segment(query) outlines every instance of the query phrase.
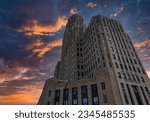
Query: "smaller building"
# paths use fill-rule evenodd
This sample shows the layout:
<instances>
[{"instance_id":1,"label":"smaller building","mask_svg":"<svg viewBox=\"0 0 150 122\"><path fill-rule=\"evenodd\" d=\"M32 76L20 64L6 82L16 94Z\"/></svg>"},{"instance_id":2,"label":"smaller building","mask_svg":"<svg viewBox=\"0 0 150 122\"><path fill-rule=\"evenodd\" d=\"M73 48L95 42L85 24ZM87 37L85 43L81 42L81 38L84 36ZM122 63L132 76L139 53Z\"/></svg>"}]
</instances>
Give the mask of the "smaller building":
<instances>
[{"instance_id":1,"label":"smaller building","mask_svg":"<svg viewBox=\"0 0 150 122\"><path fill-rule=\"evenodd\" d=\"M116 92L115 94L115 92L117 89L117 85L115 90L114 88L113 90L110 82L115 81L114 76L113 74L110 80L108 76L108 71L109 70L105 69L102 70L97 70L97 74L95 79L90 79L92 80L86 79L84 79L72 82L63 80L59 80L56 78L52 78L47 80L45 84L43 89L44 89L40 98L38 104L43 105L97 105L101 104L105 105L110 104L108 105L117 104L123 104L121 100L121 96ZM117 83L112 85L114 85L114 86L118 84Z\"/></svg>"}]
</instances>

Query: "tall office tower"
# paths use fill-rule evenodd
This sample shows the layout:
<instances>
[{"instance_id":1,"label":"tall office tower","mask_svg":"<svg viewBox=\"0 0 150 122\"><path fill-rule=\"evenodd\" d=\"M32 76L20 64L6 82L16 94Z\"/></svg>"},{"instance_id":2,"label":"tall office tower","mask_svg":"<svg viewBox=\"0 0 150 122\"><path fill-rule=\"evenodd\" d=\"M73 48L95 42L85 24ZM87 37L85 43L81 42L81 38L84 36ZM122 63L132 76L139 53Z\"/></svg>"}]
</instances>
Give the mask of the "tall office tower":
<instances>
[{"instance_id":1,"label":"tall office tower","mask_svg":"<svg viewBox=\"0 0 150 122\"><path fill-rule=\"evenodd\" d=\"M62 53L61 61L57 65L55 70L55 74L54 78L47 80L40 98L38 104L95 104L103 104L120 105L118 104L127 105L129 104L134 105L150 104L150 81L142 64L134 48L130 38L125 32L120 22L101 15L93 16L87 28L83 23L83 19L78 15L74 15L70 17L67 25L63 40Z\"/></svg>"},{"instance_id":2,"label":"tall office tower","mask_svg":"<svg viewBox=\"0 0 150 122\"><path fill-rule=\"evenodd\" d=\"M81 39L80 39L84 33L85 29L85 25L83 23L83 18L78 15L73 15L75 16L70 17L66 26L66 29L64 34L62 50L61 60L60 71L60 76L59 78L63 80L73 81L74 80L78 80L79 78L79 77L76 71L77 71L77 66L81 63L83 63L81 56L79 56L77 55L77 51L81 45L80 43Z\"/></svg>"}]
</instances>

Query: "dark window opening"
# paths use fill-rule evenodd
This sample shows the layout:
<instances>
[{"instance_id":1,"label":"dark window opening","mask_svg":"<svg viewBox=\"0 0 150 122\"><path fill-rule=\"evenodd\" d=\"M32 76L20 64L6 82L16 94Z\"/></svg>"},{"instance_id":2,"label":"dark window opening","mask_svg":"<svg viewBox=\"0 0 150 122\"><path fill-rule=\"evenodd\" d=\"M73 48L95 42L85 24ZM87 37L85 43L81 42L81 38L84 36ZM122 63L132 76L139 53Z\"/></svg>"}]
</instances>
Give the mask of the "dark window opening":
<instances>
[{"instance_id":1,"label":"dark window opening","mask_svg":"<svg viewBox=\"0 0 150 122\"><path fill-rule=\"evenodd\" d=\"M51 91L48 92L48 97L51 97Z\"/></svg>"},{"instance_id":2,"label":"dark window opening","mask_svg":"<svg viewBox=\"0 0 150 122\"><path fill-rule=\"evenodd\" d=\"M107 95L103 95L104 103L108 103L108 96Z\"/></svg>"},{"instance_id":3,"label":"dark window opening","mask_svg":"<svg viewBox=\"0 0 150 122\"><path fill-rule=\"evenodd\" d=\"M82 101L82 105L88 105L88 95L87 86L82 86L81 89Z\"/></svg>"},{"instance_id":4,"label":"dark window opening","mask_svg":"<svg viewBox=\"0 0 150 122\"><path fill-rule=\"evenodd\" d=\"M148 101L144 92L143 87L140 87L141 90L145 100L147 105L149 105Z\"/></svg>"},{"instance_id":5,"label":"dark window opening","mask_svg":"<svg viewBox=\"0 0 150 122\"><path fill-rule=\"evenodd\" d=\"M142 100L137 86L133 85L132 84L133 91L137 100L137 101L139 105L143 105L143 101Z\"/></svg>"},{"instance_id":6,"label":"dark window opening","mask_svg":"<svg viewBox=\"0 0 150 122\"><path fill-rule=\"evenodd\" d=\"M131 92L128 84L127 85L126 84L127 88L131 101L132 105L135 105Z\"/></svg>"},{"instance_id":7,"label":"dark window opening","mask_svg":"<svg viewBox=\"0 0 150 122\"><path fill-rule=\"evenodd\" d=\"M123 83L121 83L122 90L123 94L126 104L130 104L129 103L125 89Z\"/></svg>"},{"instance_id":8,"label":"dark window opening","mask_svg":"<svg viewBox=\"0 0 150 122\"><path fill-rule=\"evenodd\" d=\"M70 89L64 89L63 92L63 105L67 105L68 103L69 90Z\"/></svg>"},{"instance_id":9,"label":"dark window opening","mask_svg":"<svg viewBox=\"0 0 150 122\"><path fill-rule=\"evenodd\" d=\"M102 82L101 84L102 90L106 89L106 87L105 82Z\"/></svg>"},{"instance_id":10,"label":"dark window opening","mask_svg":"<svg viewBox=\"0 0 150 122\"><path fill-rule=\"evenodd\" d=\"M77 87L73 87L75 88L72 88L72 105L77 105L78 103L78 91Z\"/></svg>"},{"instance_id":11,"label":"dark window opening","mask_svg":"<svg viewBox=\"0 0 150 122\"><path fill-rule=\"evenodd\" d=\"M60 90L56 90L55 93L55 99L54 104L57 105L60 103Z\"/></svg>"},{"instance_id":12,"label":"dark window opening","mask_svg":"<svg viewBox=\"0 0 150 122\"><path fill-rule=\"evenodd\" d=\"M118 72L118 78L122 79L121 78L121 74L122 73Z\"/></svg>"},{"instance_id":13,"label":"dark window opening","mask_svg":"<svg viewBox=\"0 0 150 122\"><path fill-rule=\"evenodd\" d=\"M93 105L98 105L99 103L98 93L97 89L97 85L96 84L92 84L94 85L91 85L92 99Z\"/></svg>"},{"instance_id":14,"label":"dark window opening","mask_svg":"<svg viewBox=\"0 0 150 122\"><path fill-rule=\"evenodd\" d=\"M141 80L144 84L145 82L145 81L143 77L141 75Z\"/></svg>"}]
</instances>

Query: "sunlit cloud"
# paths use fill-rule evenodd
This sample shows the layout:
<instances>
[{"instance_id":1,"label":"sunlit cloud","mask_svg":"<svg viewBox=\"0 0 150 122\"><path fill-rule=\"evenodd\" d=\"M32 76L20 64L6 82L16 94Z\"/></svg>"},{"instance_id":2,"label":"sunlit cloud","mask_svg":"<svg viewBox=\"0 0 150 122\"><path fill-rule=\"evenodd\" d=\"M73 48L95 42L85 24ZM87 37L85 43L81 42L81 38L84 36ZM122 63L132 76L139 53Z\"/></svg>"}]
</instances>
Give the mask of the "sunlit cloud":
<instances>
[{"instance_id":1,"label":"sunlit cloud","mask_svg":"<svg viewBox=\"0 0 150 122\"><path fill-rule=\"evenodd\" d=\"M76 7L72 7L70 10L70 14L77 14L78 12L78 11Z\"/></svg>"},{"instance_id":2,"label":"sunlit cloud","mask_svg":"<svg viewBox=\"0 0 150 122\"><path fill-rule=\"evenodd\" d=\"M34 85L26 85L28 86L20 87L15 87L19 90L16 91L16 93L10 93L7 95L0 95L0 104L37 104L39 97L41 93L42 89L43 86L39 87L38 87ZM9 89L11 88L12 90L12 87L8 86L8 87L3 86L2 88L5 89ZM31 93L32 90L32 95Z\"/></svg>"},{"instance_id":3,"label":"sunlit cloud","mask_svg":"<svg viewBox=\"0 0 150 122\"><path fill-rule=\"evenodd\" d=\"M140 42L138 42L134 43L134 47L138 48L146 46L150 47L150 39Z\"/></svg>"},{"instance_id":4,"label":"sunlit cloud","mask_svg":"<svg viewBox=\"0 0 150 122\"><path fill-rule=\"evenodd\" d=\"M32 77L28 77L24 75L24 74L30 70L30 68L22 66L16 65L17 66L9 67L5 66L0 68L0 70L4 73L0 73L0 83L11 80L16 80L20 79L21 80L26 80L34 78Z\"/></svg>"},{"instance_id":5,"label":"sunlit cloud","mask_svg":"<svg viewBox=\"0 0 150 122\"><path fill-rule=\"evenodd\" d=\"M53 48L62 46L62 38L58 39L48 43L44 43L43 41L39 40L33 41L32 43L25 46L26 49L32 51L33 55L32 53L31 57L35 55L40 58L44 56L47 52L50 52Z\"/></svg>"},{"instance_id":6,"label":"sunlit cloud","mask_svg":"<svg viewBox=\"0 0 150 122\"><path fill-rule=\"evenodd\" d=\"M146 71L149 78L150 78L150 70L148 71L149 70Z\"/></svg>"},{"instance_id":7,"label":"sunlit cloud","mask_svg":"<svg viewBox=\"0 0 150 122\"><path fill-rule=\"evenodd\" d=\"M97 5L97 3L89 2L88 4L87 2L87 7L90 8L95 8Z\"/></svg>"},{"instance_id":8,"label":"sunlit cloud","mask_svg":"<svg viewBox=\"0 0 150 122\"><path fill-rule=\"evenodd\" d=\"M66 24L67 23L67 19L66 16L61 16L54 20L55 23L53 25L49 23L50 24L44 25L43 25L38 21L34 19L31 19L27 20L27 25L22 26L22 27L16 30L19 32L25 33L24 34L29 36L36 35L53 35L53 33L57 32L63 28Z\"/></svg>"},{"instance_id":9,"label":"sunlit cloud","mask_svg":"<svg viewBox=\"0 0 150 122\"><path fill-rule=\"evenodd\" d=\"M110 14L110 17L115 17L119 15L119 14L123 12L124 8L123 6L119 8L118 8L116 12Z\"/></svg>"},{"instance_id":10,"label":"sunlit cloud","mask_svg":"<svg viewBox=\"0 0 150 122\"><path fill-rule=\"evenodd\" d=\"M149 77L150 77L150 71L149 66L150 68L150 62L149 64L150 60L150 40L148 39L141 42L138 42L134 43L134 46L143 64L146 70Z\"/></svg>"}]
</instances>

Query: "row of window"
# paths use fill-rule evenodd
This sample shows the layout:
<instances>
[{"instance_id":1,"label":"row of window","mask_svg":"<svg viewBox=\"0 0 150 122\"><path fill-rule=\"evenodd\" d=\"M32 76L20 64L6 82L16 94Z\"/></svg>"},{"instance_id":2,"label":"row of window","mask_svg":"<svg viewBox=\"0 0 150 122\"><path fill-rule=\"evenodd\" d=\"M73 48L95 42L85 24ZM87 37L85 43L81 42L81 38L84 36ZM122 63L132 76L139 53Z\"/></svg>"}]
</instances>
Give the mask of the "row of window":
<instances>
[{"instance_id":1,"label":"row of window","mask_svg":"<svg viewBox=\"0 0 150 122\"><path fill-rule=\"evenodd\" d=\"M113 40L118 40L117 43L120 51L118 51L116 45L115 41L113 41L115 45L117 53L117 54L121 53L119 54L121 55L123 62L124 60L124 65L125 63L125 62L122 52L123 51L125 55L126 59L128 63L129 64L128 58L126 57L130 57L130 61L132 65L133 63L137 64L136 60L135 58L132 62L131 57L132 56L133 57L134 57L134 53L133 55L134 49L133 52L131 50L130 53L131 51L131 55L129 54L129 50L128 50L126 46L127 46L126 42L125 42L125 37L122 37L122 33L120 33L121 31L120 32L118 31L120 27L120 29L122 29L121 25L117 26L113 26L116 24L114 23L110 23L111 27L110 28L111 32L110 30ZM130 50L133 48L131 48L132 46L132 44L130 40L131 39L127 39L126 41L129 42L130 42L128 46ZM116 59L116 58L115 54L113 54L113 58ZM114 50L112 46L111 48L112 52L114 52ZM120 58L118 54L118 56L118 60L121 61L121 59ZM134 71L136 72L136 70L134 70L136 68L133 67L133 72ZM126 56L125 50L128 54ZM113 35L114 34L114 35L116 39L114 39ZM112 44L111 41L112 40L109 40L111 44ZM138 70L139 74L140 72L140 70ZM130 67L129 65L129 68L130 69L132 70ZM144 70L142 70L143 72L144 74ZM122 47L120 47L121 44ZM128 68L125 69L128 70ZM114 31L112 31L113 29ZM119 41L118 39L119 37ZM123 41L120 41L121 40ZM121 50L122 49L124 50ZM112 33L113 32L113 34Z\"/></svg>"},{"instance_id":2,"label":"row of window","mask_svg":"<svg viewBox=\"0 0 150 122\"><path fill-rule=\"evenodd\" d=\"M127 67L126 65L122 65L120 62L120 67L117 62L115 62L115 66L118 70L119 67L120 69L128 71L128 68L131 72L132 71L136 72L141 73L141 69L140 71L139 67L136 67L136 69L133 65L133 67L129 66Z\"/></svg>"},{"instance_id":3,"label":"row of window","mask_svg":"<svg viewBox=\"0 0 150 122\"><path fill-rule=\"evenodd\" d=\"M144 76L140 76L140 78L138 75L134 76L136 75L132 75L128 73L127 74L123 72L124 73L118 72L117 71L118 75L118 78L121 79L127 80L136 81L140 82L140 81L144 83L145 83L145 81L143 77Z\"/></svg>"},{"instance_id":4,"label":"row of window","mask_svg":"<svg viewBox=\"0 0 150 122\"><path fill-rule=\"evenodd\" d=\"M122 83L121 84L122 92L124 97L125 103L125 104L129 104L129 99L130 99L132 104L134 105L135 103L135 99L134 101L133 95L134 95L136 100L139 105L143 105L144 104L144 100L148 106L149 104L148 99L150 98L149 94L150 96L150 94L147 87L146 86L144 90L144 87L141 86L139 87L135 85L131 85L131 88L127 83L126 85ZM127 96L127 92L129 95L130 96ZM144 98L142 98L143 95Z\"/></svg>"},{"instance_id":5,"label":"row of window","mask_svg":"<svg viewBox=\"0 0 150 122\"><path fill-rule=\"evenodd\" d=\"M92 104L95 105L101 104L99 102L98 92L97 85L98 84L93 84L92 83L91 88ZM89 97L88 99L88 90L87 86L81 86L81 95L82 105L86 105L90 104L88 102ZM78 103L78 89L79 88L75 87L73 88L72 89L72 105L77 105ZM63 90L63 105L65 105L69 104L69 89L67 88ZM56 105L60 104L60 92L61 92L60 90L56 90L55 92L54 103ZM105 94L103 95L104 103L108 103L108 96ZM102 90L105 90L106 88L105 82L102 82L101 85ZM49 91L48 96L49 98L51 95L51 91Z\"/></svg>"}]
</instances>

